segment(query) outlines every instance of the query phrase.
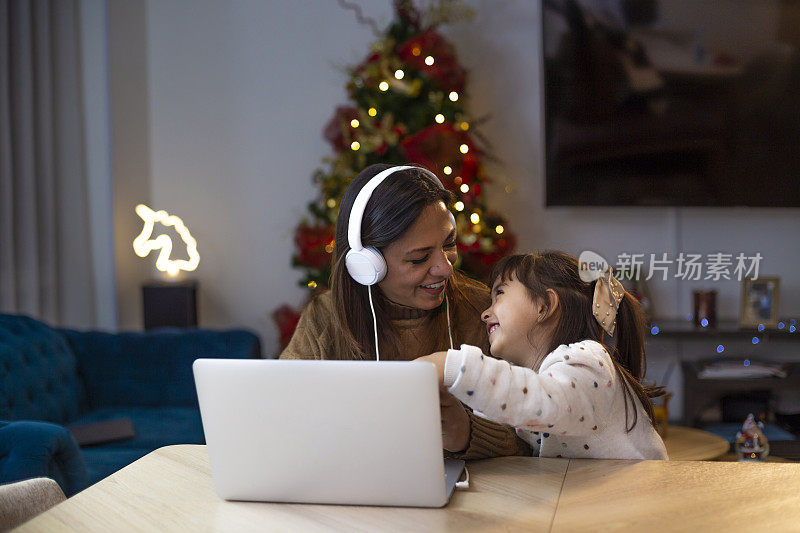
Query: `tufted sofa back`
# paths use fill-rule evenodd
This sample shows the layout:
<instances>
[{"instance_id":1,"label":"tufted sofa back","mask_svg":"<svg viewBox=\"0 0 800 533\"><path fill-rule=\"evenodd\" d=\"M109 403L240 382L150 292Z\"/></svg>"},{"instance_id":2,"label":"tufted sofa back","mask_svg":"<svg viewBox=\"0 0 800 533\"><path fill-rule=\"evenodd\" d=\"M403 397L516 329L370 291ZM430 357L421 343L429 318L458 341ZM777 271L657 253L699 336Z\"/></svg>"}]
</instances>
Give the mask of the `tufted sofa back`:
<instances>
[{"instance_id":1,"label":"tufted sofa back","mask_svg":"<svg viewBox=\"0 0 800 533\"><path fill-rule=\"evenodd\" d=\"M0 419L11 420L30 419L47 421L62 424L77 417L79 413L79 400L82 385L77 374L75 356L62 335L43 323L25 316L0 314Z\"/></svg>"}]
</instances>

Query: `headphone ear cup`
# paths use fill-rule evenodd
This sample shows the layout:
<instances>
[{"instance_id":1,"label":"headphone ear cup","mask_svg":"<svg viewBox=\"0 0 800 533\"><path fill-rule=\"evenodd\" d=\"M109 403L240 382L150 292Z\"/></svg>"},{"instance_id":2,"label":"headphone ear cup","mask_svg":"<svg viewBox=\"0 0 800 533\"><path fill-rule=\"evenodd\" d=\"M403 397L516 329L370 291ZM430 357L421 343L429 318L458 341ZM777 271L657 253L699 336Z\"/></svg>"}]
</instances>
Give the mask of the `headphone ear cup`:
<instances>
[{"instance_id":1,"label":"headphone ear cup","mask_svg":"<svg viewBox=\"0 0 800 533\"><path fill-rule=\"evenodd\" d=\"M368 247L360 250L349 250L346 255L345 259L346 267L350 276L358 283L362 285L369 286L373 285L381 281L385 277L387 270L386 263L381 253L373 247Z\"/></svg>"}]
</instances>

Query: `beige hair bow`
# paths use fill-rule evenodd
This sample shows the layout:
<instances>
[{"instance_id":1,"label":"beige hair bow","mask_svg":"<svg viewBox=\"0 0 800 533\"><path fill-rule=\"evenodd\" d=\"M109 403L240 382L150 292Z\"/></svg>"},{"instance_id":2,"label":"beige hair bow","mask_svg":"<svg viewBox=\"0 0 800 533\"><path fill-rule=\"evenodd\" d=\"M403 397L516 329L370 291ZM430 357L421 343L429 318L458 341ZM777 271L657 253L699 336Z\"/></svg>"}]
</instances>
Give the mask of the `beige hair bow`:
<instances>
[{"instance_id":1,"label":"beige hair bow","mask_svg":"<svg viewBox=\"0 0 800 533\"><path fill-rule=\"evenodd\" d=\"M598 279L597 279L592 303L593 313L596 319L601 326L608 334L613 336L616 324L616 317L620 302L626 293L622 284L614 277L612 268L607 265Z\"/></svg>"}]
</instances>

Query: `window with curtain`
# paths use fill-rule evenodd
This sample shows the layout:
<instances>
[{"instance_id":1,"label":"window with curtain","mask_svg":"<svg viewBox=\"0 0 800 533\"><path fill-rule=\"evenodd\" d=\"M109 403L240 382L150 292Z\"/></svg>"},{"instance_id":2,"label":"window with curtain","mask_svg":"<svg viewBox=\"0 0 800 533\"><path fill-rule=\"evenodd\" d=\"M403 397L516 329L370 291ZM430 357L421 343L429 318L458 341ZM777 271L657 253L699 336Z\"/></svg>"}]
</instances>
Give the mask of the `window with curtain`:
<instances>
[{"instance_id":1,"label":"window with curtain","mask_svg":"<svg viewBox=\"0 0 800 533\"><path fill-rule=\"evenodd\" d=\"M113 299L105 289L113 272L112 243L97 236L111 234L110 200L110 173L107 169L107 131L100 135L100 149L86 140L102 121L93 120L108 102L87 101L86 95L97 94L95 73L107 72L93 54L91 64L84 62L83 48L93 44L86 36L98 35L104 40L104 3L75 0L0 0L0 312L26 314L56 325L87 327L110 323L106 314L115 312L98 295Z\"/></svg>"}]
</instances>

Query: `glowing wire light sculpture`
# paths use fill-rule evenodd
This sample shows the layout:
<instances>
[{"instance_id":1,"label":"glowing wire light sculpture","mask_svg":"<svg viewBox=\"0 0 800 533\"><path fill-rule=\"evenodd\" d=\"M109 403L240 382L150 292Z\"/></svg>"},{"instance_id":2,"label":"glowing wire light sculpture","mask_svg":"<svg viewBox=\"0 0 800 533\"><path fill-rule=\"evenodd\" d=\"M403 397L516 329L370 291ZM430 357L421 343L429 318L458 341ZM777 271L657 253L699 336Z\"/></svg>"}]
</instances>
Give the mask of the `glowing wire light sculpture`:
<instances>
[{"instance_id":1,"label":"glowing wire light sculpture","mask_svg":"<svg viewBox=\"0 0 800 533\"><path fill-rule=\"evenodd\" d=\"M144 259L151 251L161 249L156 262L156 268L173 276L177 275L180 270L193 271L197 268L200 258L197 248L197 242L191 235L188 229L179 217L170 215L164 210L155 211L141 203L135 207L136 213L143 219L144 225L142 232L133 240L133 247L136 254ZM153 240L152 235L156 221L166 226L173 226L187 247L188 260L171 260L170 256L173 246L172 240L167 234L161 234Z\"/></svg>"}]
</instances>

